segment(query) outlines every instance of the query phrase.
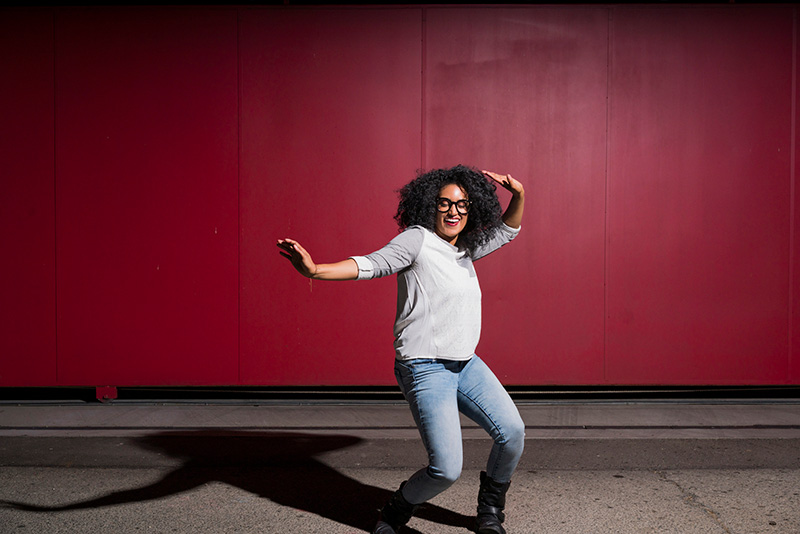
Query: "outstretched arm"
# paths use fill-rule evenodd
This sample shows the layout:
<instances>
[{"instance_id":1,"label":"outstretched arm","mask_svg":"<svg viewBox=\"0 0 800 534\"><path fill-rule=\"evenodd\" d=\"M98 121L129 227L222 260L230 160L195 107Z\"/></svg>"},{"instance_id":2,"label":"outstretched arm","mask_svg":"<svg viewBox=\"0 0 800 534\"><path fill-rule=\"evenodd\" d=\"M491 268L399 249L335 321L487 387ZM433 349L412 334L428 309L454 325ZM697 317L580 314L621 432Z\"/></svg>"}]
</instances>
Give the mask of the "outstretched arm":
<instances>
[{"instance_id":1,"label":"outstretched arm","mask_svg":"<svg viewBox=\"0 0 800 534\"><path fill-rule=\"evenodd\" d=\"M524 188L520 182L515 179L509 174L503 175L485 170L481 172L489 178L493 180L512 193L512 197L507 208L502 217L503 222L511 228L520 228L522 217L524 209Z\"/></svg>"},{"instance_id":2,"label":"outstretched arm","mask_svg":"<svg viewBox=\"0 0 800 534\"><path fill-rule=\"evenodd\" d=\"M288 239L278 239L277 245L281 250L280 254L291 261L292 264L299 273L308 278L323 280L355 280L358 276L358 267L355 261L350 258L336 263L326 264L315 264L310 255L296 240Z\"/></svg>"}]
</instances>

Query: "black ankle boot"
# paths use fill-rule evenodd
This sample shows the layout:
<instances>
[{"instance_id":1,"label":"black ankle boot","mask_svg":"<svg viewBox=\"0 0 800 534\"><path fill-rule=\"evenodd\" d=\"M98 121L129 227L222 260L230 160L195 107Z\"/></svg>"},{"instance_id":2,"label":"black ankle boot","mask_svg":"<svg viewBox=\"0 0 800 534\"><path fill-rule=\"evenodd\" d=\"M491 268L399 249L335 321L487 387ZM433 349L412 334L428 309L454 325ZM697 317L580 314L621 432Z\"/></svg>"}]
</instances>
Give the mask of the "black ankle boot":
<instances>
[{"instance_id":1,"label":"black ankle boot","mask_svg":"<svg viewBox=\"0 0 800 534\"><path fill-rule=\"evenodd\" d=\"M502 525L505 518L503 511L505 506L505 496L511 482L505 483L498 483L488 476L485 472L481 472L480 477L481 482L478 499L476 530L476 534L507 534Z\"/></svg>"},{"instance_id":2,"label":"black ankle boot","mask_svg":"<svg viewBox=\"0 0 800 534\"><path fill-rule=\"evenodd\" d=\"M410 503L402 496L402 489L406 482L403 482L400 487L391 497L389 501L380 512L380 518L373 531L372 534L397 534L401 526L405 525L410 519L418 506Z\"/></svg>"}]
</instances>

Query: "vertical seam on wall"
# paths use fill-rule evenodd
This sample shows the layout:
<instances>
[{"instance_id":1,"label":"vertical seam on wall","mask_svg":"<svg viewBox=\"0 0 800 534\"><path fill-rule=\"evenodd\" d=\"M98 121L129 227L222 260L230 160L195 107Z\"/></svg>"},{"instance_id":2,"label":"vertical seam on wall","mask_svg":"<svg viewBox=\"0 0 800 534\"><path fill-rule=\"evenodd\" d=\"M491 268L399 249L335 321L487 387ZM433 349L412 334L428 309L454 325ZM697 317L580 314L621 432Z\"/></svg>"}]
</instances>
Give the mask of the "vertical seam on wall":
<instances>
[{"instance_id":1,"label":"vertical seam on wall","mask_svg":"<svg viewBox=\"0 0 800 534\"><path fill-rule=\"evenodd\" d=\"M795 230L795 207L796 173L795 169L796 161L796 120L797 78L796 74L797 62L797 7L792 10L792 48L791 55L792 59L791 90L791 114L790 121L791 125L790 140L790 191L789 232L789 258L788 281L788 319L787 380L793 378L793 329L794 285L793 281L795 248L794 244Z\"/></svg>"},{"instance_id":2,"label":"vertical seam on wall","mask_svg":"<svg viewBox=\"0 0 800 534\"><path fill-rule=\"evenodd\" d=\"M420 101L421 105L420 124L420 169L425 169L427 157L426 150L426 122L426 72L427 68L426 57L426 22L427 8L422 7L420 12L421 50L420 66L421 70L421 88Z\"/></svg>"},{"instance_id":3,"label":"vertical seam on wall","mask_svg":"<svg viewBox=\"0 0 800 534\"><path fill-rule=\"evenodd\" d=\"M611 95L612 25L613 11L609 7L607 22L607 51L606 96L606 123L604 185L604 251L603 274L603 344L602 367L603 382L607 383L607 367L608 351L607 347L608 329L608 316L609 306L608 302L609 252L609 167L610 141Z\"/></svg>"},{"instance_id":4,"label":"vertical seam on wall","mask_svg":"<svg viewBox=\"0 0 800 534\"><path fill-rule=\"evenodd\" d=\"M242 110L242 79L241 56L241 10L239 7L236 11L236 46L237 88L237 169L237 265L237 383L241 385L242 381L241 370L241 325L242 321L241 304L241 266L242 234L241 229L242 225L241 216L241 164L242 142L241 124Z\"/></svg>"},{"instance_id":5,"label":"vertical seam on wall","mask_svg":"<svg viewBox=\"0 0 800 534\"><path fill-rule=\"evenodd\" d=\"M53 64L52 68L53 82L53 182L53 206L54 224L53 228L54 246L53 268L54 284L53 288L54 294L54 338L55 364L55 380L57 386L59 383L58 314L58 254L57 185L57 169L56 160L57 156L56 135L56 122L57 118L56 109L57 90L56 63L57 40L56 25L56 12L54 9L52 13Z\"/></svg>"}]
</instances>

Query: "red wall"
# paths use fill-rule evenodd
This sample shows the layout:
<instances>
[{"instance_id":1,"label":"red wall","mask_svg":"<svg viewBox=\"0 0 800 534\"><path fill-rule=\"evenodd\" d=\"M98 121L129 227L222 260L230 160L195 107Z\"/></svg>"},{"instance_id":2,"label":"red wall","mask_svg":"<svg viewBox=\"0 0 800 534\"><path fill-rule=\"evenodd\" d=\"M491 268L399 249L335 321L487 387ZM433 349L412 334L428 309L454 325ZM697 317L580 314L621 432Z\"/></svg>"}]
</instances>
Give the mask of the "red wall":
<instances>
[{"instance_id":1,"label":"red wall","mask_svg":"<svg viewBox=\"0 0 800 534\"><path fill-rule=\"evenodd\" d=\"M523 232L512 246L478 263L484 294L484 330L479 351L506 384L800 384L800 327L796 171L796 8L748 6L394 7L364 8L93 8L0 10L0 120L0 230L4 252L0 261L0 386L104 385L285 385L390 384L396 282L326 283L304 280L276 253L275 238L291 236L301 240L320 262L373 251L395 235L396 190L422 169L464 163L511 173L525 182L528 198Z\"/></svg>"},{"instance_id":2,"label":"red wall","mask_svg":"<svg viewBox=\"0 0 800 534\"><path fill-rule=\"evenodd\" d=\"M58 384L56 338L54 156L54 70L53 15L45 11L0 12L0 71L4 74L0 87L0 214L0 381L1 385Z\"/></svg>"}]
</instances>

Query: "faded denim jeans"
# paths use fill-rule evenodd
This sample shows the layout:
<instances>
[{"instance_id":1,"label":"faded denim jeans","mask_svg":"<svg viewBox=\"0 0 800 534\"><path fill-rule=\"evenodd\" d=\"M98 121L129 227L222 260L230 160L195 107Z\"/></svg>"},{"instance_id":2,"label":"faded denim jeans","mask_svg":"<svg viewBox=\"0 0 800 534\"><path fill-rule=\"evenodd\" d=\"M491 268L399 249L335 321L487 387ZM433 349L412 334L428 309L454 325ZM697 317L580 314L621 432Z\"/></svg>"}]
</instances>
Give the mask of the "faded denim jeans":
<instances>
[{"instance_id":1,"label":"faded denim jeans","mask_svg":"<svg viewBox=\"0 0 800 534\"><path fill-rule=\"evenodd\" d=\"M449 487L460 477L462 466L462 438L459 411L479 425L494 439L486 470L487 474L496 481L502 483L509 482L522 454L524 443L524 424L514 403L495 375L477 355L466 361L460 361L426 358L395 362L395 374L399 385L410 407L428 455L429 465L412 475L403 488L403 496L411 503L418 504L429 500Z\"/></svg>"}]
</instances>

